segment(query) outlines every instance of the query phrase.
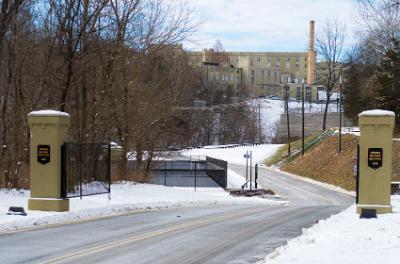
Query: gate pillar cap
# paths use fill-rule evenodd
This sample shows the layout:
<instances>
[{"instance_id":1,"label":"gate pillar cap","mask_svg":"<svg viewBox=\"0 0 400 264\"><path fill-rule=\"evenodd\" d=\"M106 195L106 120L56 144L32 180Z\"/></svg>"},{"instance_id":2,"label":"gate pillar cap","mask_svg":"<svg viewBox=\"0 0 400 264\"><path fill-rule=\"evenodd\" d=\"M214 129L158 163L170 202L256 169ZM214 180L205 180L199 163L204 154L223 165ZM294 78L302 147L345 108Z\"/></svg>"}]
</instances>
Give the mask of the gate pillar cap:
<instances>
[{"instance_id":1,"label":"gate pillar cap","mask_svg":"<svg viewBox=\"0 0 400 264\"><path fill-rule=\"evenodd\" d=\"M386 116L395 117L395 113L392 111L378 109L374 109L372 110L368 110L364 111L357 115L360 117L379 117Z\"/></svg>"},{"instance_id":2,"label":"gate pillar cap","mask_svg":"<svg viewBox=\"0 0 400 264\"><path fill-rule=\"evenodd\" d=\"M65 117L69 118L70 116L68 113L54 110L40 110L38 111L33 111L28 114L28 117L38 116L43 117Z\"/></svg>"}]
</instances>

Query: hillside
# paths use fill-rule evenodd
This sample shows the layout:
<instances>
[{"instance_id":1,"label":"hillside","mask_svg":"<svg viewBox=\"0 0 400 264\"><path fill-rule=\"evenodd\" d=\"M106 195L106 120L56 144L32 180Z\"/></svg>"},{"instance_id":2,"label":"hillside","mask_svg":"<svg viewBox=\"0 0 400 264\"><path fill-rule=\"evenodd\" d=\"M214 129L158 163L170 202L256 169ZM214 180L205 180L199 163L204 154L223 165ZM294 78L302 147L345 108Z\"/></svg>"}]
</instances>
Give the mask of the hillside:
<instances>
[{"instance_id":1,"label":"hillside","mask_svg":"<svg viewBox=\"0 0 400 264\"><path fill-rule=\"evenodd\" d=\"M342 145L343 152L339 155L337 155L337 136L332 136L327 138L310 150L302 157L300 156L282 167L282 170L290 172L299 175L304 176L323 182L338 186L348 190L355 190L354 166L356 157L357 145L357 138L352 135L344 135Z\"/></svg>"},{"instance_id":2,"label":"hillside","mask_svg":"<svg viewBox=\"0 0 400 264\"><path fill-rule=\"evenodd\" d=\"M358 137L353 135L343 134L342 153L337 156L337 135L330 136L316 144L301 157L300 155L292 159L283 158L283 156L276 156L271 158L267 164L267 165L280 164L282 170L285 171L341 187L348 190L355 190L354 163L355 165L357 147L358 141ZM393 141L393 172L392 181L400 181L400 141ZM285 144L278 153L282 154L287 147ZM296 148L300 147L299 142L293 144Z\"/></svg>"}]
</instances>

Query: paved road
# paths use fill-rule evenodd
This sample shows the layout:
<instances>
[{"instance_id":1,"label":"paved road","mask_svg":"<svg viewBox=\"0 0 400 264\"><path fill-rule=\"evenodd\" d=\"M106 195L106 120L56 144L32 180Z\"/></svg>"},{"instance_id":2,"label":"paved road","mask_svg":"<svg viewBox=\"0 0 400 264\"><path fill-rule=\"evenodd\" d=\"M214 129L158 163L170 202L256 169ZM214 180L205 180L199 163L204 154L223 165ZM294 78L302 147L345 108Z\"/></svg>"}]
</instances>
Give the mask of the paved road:
<instances>
[{"instance_id":1,"label":"paved road","mask_svg":"<svg viewBox=\"0 0 400 264\"><path fill-rule=\"evenodd\" d=\"M165 263L254 263L289 239L299 235L302 228L311 226L317 221L341 210L353 202L353 198L265 169L260 169L260 181L264 186L274 188L277 193L291 201L290 206L215 206L161 210L144 212L92 221L16 233L0 235L0 263ZM239 165L230 167L239 172L243 170Z\"/></svg>"}]
</instances>

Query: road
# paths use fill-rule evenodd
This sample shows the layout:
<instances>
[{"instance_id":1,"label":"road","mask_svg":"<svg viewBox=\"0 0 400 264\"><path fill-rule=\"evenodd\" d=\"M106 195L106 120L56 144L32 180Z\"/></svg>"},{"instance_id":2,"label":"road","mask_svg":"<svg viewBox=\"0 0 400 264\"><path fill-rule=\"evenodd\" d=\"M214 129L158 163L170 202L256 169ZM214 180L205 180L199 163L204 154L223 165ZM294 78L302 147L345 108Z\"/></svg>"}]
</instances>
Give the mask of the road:
<instances>
[{"instance_id":1,"label":"road","mask_svg":"<svg viewBox=\"0 0 400 264\"><path fill-rule=\"evenodd\" d=\"M338 212L348 206L354 201L352 197L305 182L268 169L260 169L259 178L262 185L275 190L282 198L290 201L289 206L262 206L258 205L212 206L172 209L133 213L127 215L33 230L0 235L0 263L171 263L254 263L289 239L298 236L303 228L310 227L318 221ZM244 171L243 167L230 165L230 168L238 172Z\"/></svg>"}]
</instances>

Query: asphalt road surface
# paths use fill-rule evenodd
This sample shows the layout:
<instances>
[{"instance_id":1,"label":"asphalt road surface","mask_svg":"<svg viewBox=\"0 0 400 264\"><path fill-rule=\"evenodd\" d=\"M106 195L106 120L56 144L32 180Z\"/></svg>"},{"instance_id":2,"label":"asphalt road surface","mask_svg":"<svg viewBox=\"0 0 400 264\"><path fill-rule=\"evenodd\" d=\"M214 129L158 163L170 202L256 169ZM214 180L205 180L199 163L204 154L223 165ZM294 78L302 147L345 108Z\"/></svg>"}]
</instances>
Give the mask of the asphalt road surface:
<instances>
[{"instance_id":1,"label":"asphalt road surface","mask_svg":"<svg viewBox=\"0 0 400 264\"><path fill-rule=\"evenodd\" d=\"M259 169L259 181L263 186L273 189L282 199L291 201L287 206L272 206L249 205L225 206L221 205L160 210L134 213L122 216L112 217L97 220L5 234L0 234L0 263L171 263L253 263L258 261L288 240L301 234L302 228L310 227L318 221L338 212L354 202L354 198L316 185L292 178L278 172L267 169ZM230 168L240 173L244 171L244 167L230 165Z\"/></svg>"}]
</instances>

